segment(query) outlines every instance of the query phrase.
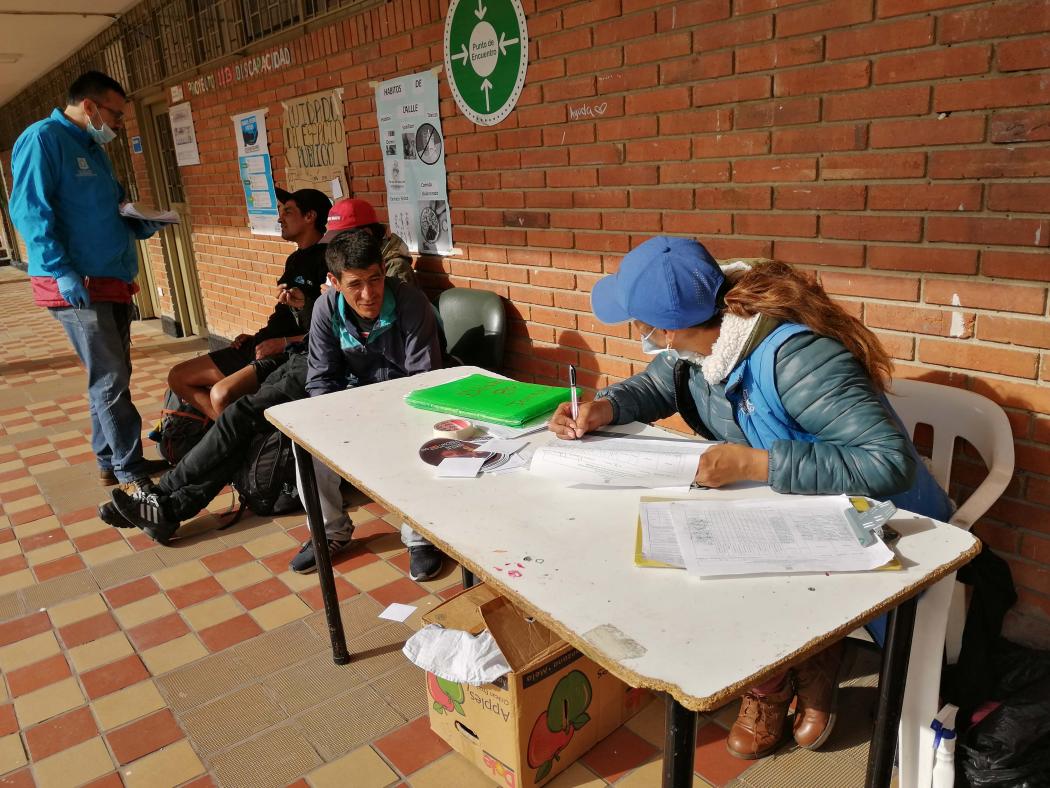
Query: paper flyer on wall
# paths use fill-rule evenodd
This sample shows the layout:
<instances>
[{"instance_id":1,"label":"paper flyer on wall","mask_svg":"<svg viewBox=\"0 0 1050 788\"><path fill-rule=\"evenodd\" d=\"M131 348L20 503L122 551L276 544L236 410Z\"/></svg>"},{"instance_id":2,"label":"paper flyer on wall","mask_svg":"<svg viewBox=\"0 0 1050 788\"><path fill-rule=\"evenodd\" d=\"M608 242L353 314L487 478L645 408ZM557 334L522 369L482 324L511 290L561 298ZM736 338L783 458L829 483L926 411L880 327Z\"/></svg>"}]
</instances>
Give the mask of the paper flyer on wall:
<instances>
[{"instance_id":1,"label":"paper flyer on wall","mask_svg":"<svg viewBox=\"0 0 1050 788\"><path fill-rule=\"evenodd\" d=\"M266 108L231 116L234 125L238 151L239 173L245 198L250 227L253 234L279 236L278 213L279 209L274 186L270 157L268 152L266 128Z\"/></svg>"},{"instance_id":2,"label":"paper flyer on wall","mask_svg":"<svg viewBox=\"0 0 1050 788\"><path fill-rule=\"evenodd\" d=\"M451 226L448 205L444 156L444 140L440 122L437 75L428 71L381 82L376 87L376 105L387 192L390 229L405 241L411 252L423 254L448 254L452 248Z\"/></svg>"},{"instance_id":3,"label":"paper flyer on wall","mask_svg":"<svg viewBox=\"0 0 1050 788\"><path fill-rule=\"evenodd\" d=\"M175 151L176 161L179 167L200 164L199 152L194 129L191 107L189 101L169 107L168 111Z\"/></svg>"},{"instance_id":4,"label":"paper flyer on wall","mask_svg":"<svg viewBox=\"0 0 1050 788\"><path fill-rule=\"evenodd\" d=\"M286 161L285 182L284 188L291 192L304 188L315 188L327 194L333 201L349 194L349 185L346 173L348 161L343 114L343 88L336 88L296 97L283 102L283 125Z\"/></svg>"}]
</instances>

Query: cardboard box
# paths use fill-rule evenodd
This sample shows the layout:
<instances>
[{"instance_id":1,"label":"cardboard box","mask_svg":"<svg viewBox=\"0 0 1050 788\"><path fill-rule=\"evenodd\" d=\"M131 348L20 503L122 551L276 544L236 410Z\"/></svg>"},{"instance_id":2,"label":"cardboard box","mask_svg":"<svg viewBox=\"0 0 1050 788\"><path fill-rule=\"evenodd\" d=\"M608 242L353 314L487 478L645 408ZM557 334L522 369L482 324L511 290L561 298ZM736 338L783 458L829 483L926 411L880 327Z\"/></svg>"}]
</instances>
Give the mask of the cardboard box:
<instances>
[{"instance_id":1,"label":"cardboard box","mask_svg":"<svg viewBox=\"0 0 1050 788\"><path fill-rule=\"evenodd\" d=\"M509 788L531 788L547 782L640 710L649 698L649 692L631 688L537 622L530 619L486 585L480 584L464 591L424 616L423 621L476 634L489 629L513 670L495 683L479 687L447 681L427 672L430 725L436 733L498 783Z\"/></svg>"}]
</instances>

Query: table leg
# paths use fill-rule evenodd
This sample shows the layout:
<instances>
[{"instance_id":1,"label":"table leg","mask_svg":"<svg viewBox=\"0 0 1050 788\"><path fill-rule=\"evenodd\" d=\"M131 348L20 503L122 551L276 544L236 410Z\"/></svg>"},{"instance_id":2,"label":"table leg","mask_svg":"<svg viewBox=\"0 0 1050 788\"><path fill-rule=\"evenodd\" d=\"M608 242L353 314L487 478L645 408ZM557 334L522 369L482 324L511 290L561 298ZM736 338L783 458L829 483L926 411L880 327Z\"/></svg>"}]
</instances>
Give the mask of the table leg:
<instances>
[{"instance_id":1,"label":"table leg","mask_svg":"<svg viewBox=\"0 0 1050 788\"><path fill-rule=\"evenodd\" d=\"M333 659L336 664L348 664L350 660L340 614L332 564L325 533L312 457L309 452L293 442L293 450L302 486L302 492L311 535L320 586L332 647Z\"/></svg>"},{"instance_id":2,"label":"table leg","mask_svg":"<svg viewBox=\"0 0 1050 788\"><path fill-rule=\"evenodd\" d=\"M468 589L477 584L476 576L465 566L461 566L462 582L464 589Z\"/></svg>"},{"instance_id":3,"label":"table leg","mask_svg":"<svg viewBox=\"0 0 1050 788\"><path fill-rule=\"evenodd\" d=\"M667 694L665 716L665 742L662 784L663 788L688 788L693 784L694 757L696 745L696 733L697 715L683 706L669 694Z\"/></svg>"},{"instance_id":4,"label":"table leg","mask_svg":"<svg viewBox=\"0 0 1050 788\"><path fill-rule=\"evenodd\" d=\"M866 781L866 788L887 788L890 784L901 716L916 614L917 597L913 597L900 605L889 613L879 681L879 692L876 716L869 752Z\"/></svg>"}]
</instances>

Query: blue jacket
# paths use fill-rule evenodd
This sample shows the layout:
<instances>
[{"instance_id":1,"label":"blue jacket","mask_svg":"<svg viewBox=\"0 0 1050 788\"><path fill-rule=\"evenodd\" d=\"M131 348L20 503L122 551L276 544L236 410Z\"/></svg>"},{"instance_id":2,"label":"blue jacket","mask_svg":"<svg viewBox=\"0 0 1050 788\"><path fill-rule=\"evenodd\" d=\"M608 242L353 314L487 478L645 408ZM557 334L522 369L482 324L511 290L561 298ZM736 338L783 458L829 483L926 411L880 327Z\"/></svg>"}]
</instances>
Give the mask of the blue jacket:
<instances>
[{"instance_id":1,"label":"blue jacket","mask_svg":"<svg viewBox=\"0 0 1050 788\"><path fill-rule=\"evenodd\" d=\"M138 260L134 239L149 237L136 222L125 221L119 214L119 205L124 199L124 189L115 178L107 155L86 131L77 126L56 109L51 116L28 127L15 142L12 157L11 217L28 248L30 276L56 277L73 272L83 277L111 277L130 283L138 274Z\"/></svg>"},{"instance_id":2,"label":"blue jacket","mask_svg":"<svg viewBox=\"0 0 1050 788\"><path fill-rule=\"evenodd\" d=\"M413 375L442 367L441 335L434 309L421 290L388 276L385 281L384 299L380 314L366 339L362 337L349 315L349 308L339 292L332 287L313 306L308 343L308 368L306 388L310 396L317 396L354 387Z\"/></svg>"}]
</instances>

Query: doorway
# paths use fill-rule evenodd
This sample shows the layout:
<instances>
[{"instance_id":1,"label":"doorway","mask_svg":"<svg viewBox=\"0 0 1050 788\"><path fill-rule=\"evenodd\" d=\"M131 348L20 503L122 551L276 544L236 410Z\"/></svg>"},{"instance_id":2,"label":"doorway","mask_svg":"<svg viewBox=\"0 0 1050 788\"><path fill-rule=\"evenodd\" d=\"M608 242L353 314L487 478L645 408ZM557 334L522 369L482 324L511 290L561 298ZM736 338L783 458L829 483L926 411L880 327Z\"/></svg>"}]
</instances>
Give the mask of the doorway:
<instances>
[{"instance_id":1,"label":"doorway","mask_svg":"<svg viewBox=\"0 0 1050 788\"><path fill-rule=\"evenodd\" d=\"M190 335L207 336L208 332L192 243L192 220L190 206L186 199L180 169L177 163L168 109L162 95L159 100L147 104L140 115L143 119L143 132L149 144L144 145L151 182L157 186L154 192L159 210L176 210L181 220L179 224L166 226L158 235L162 246L174 310L174 325L169 332L177 336Z\"/></svg>"}]
</instances>

